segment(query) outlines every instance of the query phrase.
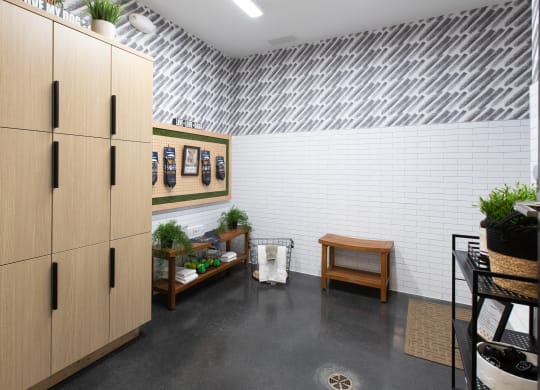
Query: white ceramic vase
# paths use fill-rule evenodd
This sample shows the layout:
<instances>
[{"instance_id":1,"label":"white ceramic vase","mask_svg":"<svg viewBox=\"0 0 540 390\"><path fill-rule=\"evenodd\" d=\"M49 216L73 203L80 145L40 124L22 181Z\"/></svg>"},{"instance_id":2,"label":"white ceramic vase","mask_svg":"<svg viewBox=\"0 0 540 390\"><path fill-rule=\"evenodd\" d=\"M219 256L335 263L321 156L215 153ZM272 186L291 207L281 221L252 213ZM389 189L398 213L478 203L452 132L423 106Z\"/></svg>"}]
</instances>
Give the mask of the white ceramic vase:
<instances>
[{"instance_id":1,"label":"white ceramic vase","mask_svg":"<svg viewBox=\"0 0 540 390\"><path fill-rule=\"evenodd\" d=\"M116 30L115 25L110 22L103 20L95 19L97 20L92 20L91 29L95 32L107 38L114 39Z\"/></svg>"}]
</instances>

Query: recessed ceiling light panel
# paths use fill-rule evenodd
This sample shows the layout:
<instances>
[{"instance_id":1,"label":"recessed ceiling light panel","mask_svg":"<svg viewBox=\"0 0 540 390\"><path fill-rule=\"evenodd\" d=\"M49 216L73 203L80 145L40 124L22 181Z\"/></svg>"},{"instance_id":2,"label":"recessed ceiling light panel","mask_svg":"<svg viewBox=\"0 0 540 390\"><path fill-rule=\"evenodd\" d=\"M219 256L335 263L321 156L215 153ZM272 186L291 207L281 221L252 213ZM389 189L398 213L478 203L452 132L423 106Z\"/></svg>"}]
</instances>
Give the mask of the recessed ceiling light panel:
<instances>
[{"instance_id":1,"label":"recessed ceiling light panel","mask_svg":"<svg viewBox=\"0 0 540 390\"><path fill-rule=\"evenodd\" d=\"M140 14L138 14L132 13L134 14L130 14L128 18L131 25L141 32L148 34L152 33L155 31L156 27L152 21L146 17Z\"/></svg>"},{"instance_id":2,"label":"recessed ceiling light panel","mask_svg":"<svg viewBox=\"0 0 540 390\"><path fill-rule=\"evenodd\" d=\"M264 14L263 13L260 9L253 1L249 0L233 0L235 4L243 10L248 16L252 18L256 18L261 16Z\"/></svg>"}]
</instances>

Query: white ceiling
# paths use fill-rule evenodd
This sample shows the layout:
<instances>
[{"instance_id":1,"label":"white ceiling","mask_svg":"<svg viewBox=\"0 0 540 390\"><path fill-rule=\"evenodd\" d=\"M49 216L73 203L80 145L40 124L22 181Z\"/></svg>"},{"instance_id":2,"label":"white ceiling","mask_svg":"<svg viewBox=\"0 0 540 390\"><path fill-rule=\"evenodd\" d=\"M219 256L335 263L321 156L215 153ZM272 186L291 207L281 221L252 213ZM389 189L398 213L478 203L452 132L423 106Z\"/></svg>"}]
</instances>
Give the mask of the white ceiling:
<instances>
[{"instance_id":1,"label":"white ceiling","mask_svg":"<svg viewBox=\"0 0 540 390\"><path fill-rule=\"evenodd\" d=\"M252 20L230 0L138 0L157 12L218 49L224 54L231 57L240 57L255 53L265 52L277 48L295 45L401 23L504 2L504 0L254 0L264 12L263 16ZM296 38L293 42L272 45L267 41L292 36Z\"/></svg>"}]
</instances>

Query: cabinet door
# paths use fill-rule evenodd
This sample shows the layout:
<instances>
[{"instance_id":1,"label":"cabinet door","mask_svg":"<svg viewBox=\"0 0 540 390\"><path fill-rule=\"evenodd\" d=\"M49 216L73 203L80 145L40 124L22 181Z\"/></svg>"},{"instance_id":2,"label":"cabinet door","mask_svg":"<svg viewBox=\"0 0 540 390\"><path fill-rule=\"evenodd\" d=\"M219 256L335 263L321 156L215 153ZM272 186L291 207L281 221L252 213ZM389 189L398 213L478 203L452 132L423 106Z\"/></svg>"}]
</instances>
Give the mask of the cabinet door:
<instances>
[{"instance_id":1,"label":"cabinet door","mask_svg":"<svg viewBox=\"0 0 540 390\"><path fill-rule=\"evenodd\" d=\"M52 38L53 23L49 20L1 0L0 8L0 127L37 130L50 132L52 128L51 108L52 102L51 96L52 86L52 57L53 53Z\"/></svg>"},{"instance_id":2,"label":"cabinet door","mask_svg":"<svg viewBox=\"0 0 540 390\"><path fill-rule=\"evenodd\" d=\"M52 373L56 372L105 345L108 341L109 331L109 270L108 266L109 242L64 252L53 255L52 263L57 263L57 286L58 296L57 309L52 312Z\"/></svg>"},{"instance_id":3,"label":"cabinet door","mask_svg":"<svg viewBox=\"0 0 540 390\"><path fill-rule=\"evenodd\" d=\"M60 133L110 138L111 72L111 46L101 41L64 26L54 23L54 80L59 82L59 127L53 131Z\"/></svg>"},{"instance_id":4,"label":"cabinet door","mask_svg":"<svg viewBox=\"0 0 540 390\"><path fill-rule=\"evenodd\" d=\"M152 103L153 99L152 90L153 81L152 66L152 62L136 55L114 47L112 49L112 94L116 96L116 133L113 138L146 142L151 142L152 132Z\"/></svg>"},{"instance_id":5,"label":"cabinet door","mask_svg":"<svg viewBox=\"0 0 540 390\"><path fill-rule=\"evenodd\" d=\"M0 267L0 388L14 390L25 389L43 380L50 375L51 321L51 255Z\"/></svg>"},{"instance_id":6,"label":"cabinet door","mask_svg":"<svg viewBox=\"0 0 540 390\"><path fill-rule=\"evenodd\" d=\"M53 253L76 248L101 242L109 241L110 211L110 141L103 139L59 134L55 134L53 138L58 144L58 188L53 189Z\"/></svg>"},{"instance_id":7,"label":"cabinet door","mask_svg":"<svg viewBox=\"0 0 540 390\"><path fill-rule=\"evenodd\" d=\"M110 342L151 320L151 298L152 294L151 281L151 233L144 234L113 241L111 241L111 248L114 248L114 263L115 267L114 278L114 286L111 290L110 301L110 313L111 317L110 330Z\"/></svg>"},{"instance_id":8,"label":"cabinet door","mask_svg":"<svg viewBox=\"0 0 540 390\"><path fill-rule=\"evenodd\" d=\"M151 144L127 141L112 140L111 144L115 146L116 160L116 184L111 187L111 240L151 231L152 210L151 159Z\"/></svg>"},{"instance_id":9,"label":"cabinet door","mask_svg":"<svg viewBox=\"0 0 540 390\"><path fill-rule=\"evenodd\" d=\"M51 133L0 128L0 265L26 259L45 255L51 253L51 218L52 196L51 171Z\"/></svg>"}]
</instances>

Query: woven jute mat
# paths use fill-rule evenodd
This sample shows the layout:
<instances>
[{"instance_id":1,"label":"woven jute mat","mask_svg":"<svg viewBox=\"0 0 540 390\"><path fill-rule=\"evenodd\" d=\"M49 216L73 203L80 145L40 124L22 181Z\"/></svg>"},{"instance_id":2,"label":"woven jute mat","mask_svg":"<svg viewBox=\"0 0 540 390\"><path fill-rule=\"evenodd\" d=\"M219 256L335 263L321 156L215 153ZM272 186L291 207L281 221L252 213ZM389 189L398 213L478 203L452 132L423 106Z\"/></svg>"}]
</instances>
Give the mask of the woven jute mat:
<instances>
[{"instance_id":1,"label":"woven jute mat","mask_svg":"<svg viewBox=\"0 0 540 390\"><path fill-rule=\"evenodd\" d=\"M450 304L440 304L411 298L409 299L405 345L405 353L423 359L446 365L451 366L451 350L452 324L451 320L452 308ZM470 310L459 307L456 307L456 318L463 320L469 321L471 316ZM456 342L456 366L462 369L461 359L459 354L459 350Z\"/></svg>"}]
</instances>

